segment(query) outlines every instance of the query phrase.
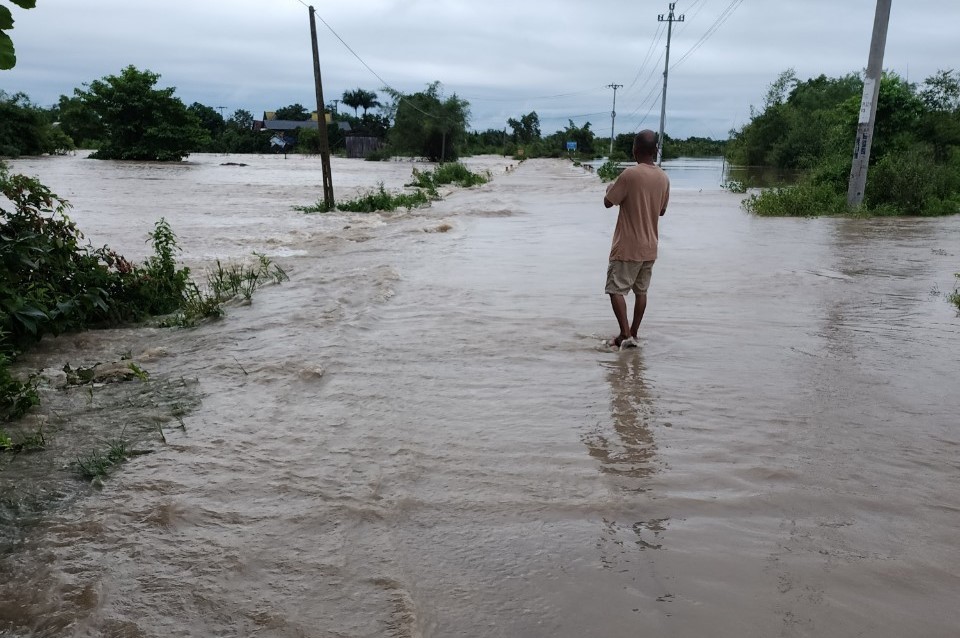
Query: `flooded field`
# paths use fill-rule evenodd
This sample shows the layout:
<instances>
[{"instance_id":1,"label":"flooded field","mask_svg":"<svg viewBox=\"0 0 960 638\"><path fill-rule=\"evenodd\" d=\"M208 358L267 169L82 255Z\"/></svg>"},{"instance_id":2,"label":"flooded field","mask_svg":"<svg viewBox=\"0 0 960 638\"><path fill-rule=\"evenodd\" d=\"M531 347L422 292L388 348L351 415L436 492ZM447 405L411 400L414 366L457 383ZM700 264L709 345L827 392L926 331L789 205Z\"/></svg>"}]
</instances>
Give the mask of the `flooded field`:
<instances>
[{"instance_id":1,"label":"flooded field","mask_svg":"<svg viewBox=\"0 0 960 638\"><path fill-rule=\"evenodd\" d=\"M5 541L0 557L0 636L530 637L635 636L955 636L959 625L960 547L955 538L960 521L960 319L941 294L953 290L960 265L960 219L756 219L739 210L740 196L719 190L720 167L681 160L667 165L674 183L638 350L612 354L598 345L617 330L602 284L616 211L602 208L603 186L595 175L561 160L529 160L507 171L510 160L486 157L466 160L495 178L486 186L452 190L428 209L380 215L305 215L290 208L319 198L320 163L313 158L198 155L183 165L123 164L70 157L12 162L74 203L73 216L92 242L141 259L154 221L165 216L182 241L184 262L200 273L215 260L241 260L263 251L289 272L291 281L260 291L221 320L192 329L133 328L60 337L24 358L27 369L85 365L132 353L151 379L71 399L46 389L50 445L62 445L81 417L101 441L127 426L152 453L132 458L95 490L81 483ZM412 163L334 160L333 175L338 199L379 182L396 189L409 179ZM30 471L31 456L21 454L0 471L7 494ZM187 405L182 428L169 415L177 400Z\"/></svg>"}]
</instances>

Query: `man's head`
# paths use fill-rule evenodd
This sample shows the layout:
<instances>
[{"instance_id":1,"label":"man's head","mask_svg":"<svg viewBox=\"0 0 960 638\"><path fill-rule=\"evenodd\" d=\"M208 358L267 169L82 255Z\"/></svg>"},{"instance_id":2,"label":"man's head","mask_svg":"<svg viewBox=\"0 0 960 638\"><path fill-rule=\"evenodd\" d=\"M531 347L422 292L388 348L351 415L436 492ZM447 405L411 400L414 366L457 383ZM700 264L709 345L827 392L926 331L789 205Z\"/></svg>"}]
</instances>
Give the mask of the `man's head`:
<instances>
[{"instance_id":1,"label":"man's head","mask_svg":"<svg viewBox=\"0 0 960 638\"><path fill-rule=\"evenodd\" d=\"M652 160L656 158L658 149L658 135L653 131L646 129L638 133L635 137L633 145L633 151L634 159L639 163Z\"/></svg>"}]
</instances>

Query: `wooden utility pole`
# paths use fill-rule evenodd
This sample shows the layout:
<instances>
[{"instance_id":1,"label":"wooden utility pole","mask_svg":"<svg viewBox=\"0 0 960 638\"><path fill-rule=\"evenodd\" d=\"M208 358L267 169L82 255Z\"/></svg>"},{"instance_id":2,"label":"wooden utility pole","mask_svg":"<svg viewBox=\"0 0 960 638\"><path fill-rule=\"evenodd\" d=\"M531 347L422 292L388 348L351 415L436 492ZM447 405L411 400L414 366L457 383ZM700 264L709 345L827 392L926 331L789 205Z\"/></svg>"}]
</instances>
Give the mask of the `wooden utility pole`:
<instances>
[{"instance_id":1,"label":"wooden utility pole","mask_svg":"<svg viewBox=\"0 0 960 638\"><path fill-rule=\"evenodd\" d=\"M330 157L329 141L326 120L325 102L323 98L315 16L314 6L308 6L311 34L318 118L318 128L320 140L320 150L322 166L324 203L327 208L332 210L335 205Z\"/></svg>"},{"instance_id":2,"label":"wooden utility pole","mask_svg":"<svg viewBox=\"0 0 960 638\"><path fill-rule=\"evenodd\" d=\"M658 17L658 22L668 21L668 27L665 65L663 75L664 77L662 95L661 115L660 119L658 141L657 163L658 167L662 164L663 144L665 121L666 107L667 87L670 53L670 47L672 32L672 26L673 22L682 22L686 19L684 15L674 16L675 2L669 3L669 11L667 19L662 13Z\"/></svg>"},{"instance_id":3,"label":"wooden utility pole","mask_svg":"<svg viewBox=\"0 0 960 638\"><path fill-rule=\"evenodd\" d=\"M608 156L612 156L614 147L614 129L616 113L615 107L616 103L616 90L624 85L612 83L606 86L613 89L613 107L611 113L611 131L610 148Z\"/></svg>"},{"instance_id":4,"label":"wooden utility pole","mask_svg":"<svg viewBox=\"0 0 960 638\"><path fill-rule=\"evenodd\" d=\"M882 72L882 66L892 0L877 0L875 17L867 67L865 77L852 164L849 180L847 201L849 210L857 209L862 203L866 186Z\"/></svg>"}]
</instances>

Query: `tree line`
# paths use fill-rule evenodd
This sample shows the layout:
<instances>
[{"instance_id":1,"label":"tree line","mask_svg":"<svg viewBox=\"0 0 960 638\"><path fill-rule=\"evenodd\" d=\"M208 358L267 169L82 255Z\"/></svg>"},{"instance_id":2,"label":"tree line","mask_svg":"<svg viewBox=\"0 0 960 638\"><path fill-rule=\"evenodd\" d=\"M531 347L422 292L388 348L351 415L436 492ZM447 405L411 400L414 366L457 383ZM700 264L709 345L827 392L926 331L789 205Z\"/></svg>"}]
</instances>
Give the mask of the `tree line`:
<instances>
[{"instance_id":1,"label":"tree line","mask_svg":"<svg viewBox=\"0 0 960 638\"><path fill-rule=\"evenodd\" d=\"M186 106L176 95L173 87L157 87L161 75L129 65L116 75L110 75L76 88L71 96L61 95L57 104L47 108L36 105L23 92L10 95L0 91L0 156L62 154L79 148L94 149L93 158L140 160L179 160L193 152L232 153L266 153L273 150L270 133L254 130L255 115L241 108L226 117L216 108L196 102ZM567 142L576 142L574 157L581 159L602 156L608 148L610 138L597 138L588 122L578 126L571 119L566 127L550 135L542 135L539 117L535 111L507 121L507 127L480 132L469 131L470 103L456 95L445 95L440 82L431 83L423 91L407 94L384 88L380 97L377 92L361 88L345 91L337 102L347 108L327 110L333 125L327 127L331 151L344 152L348 135L378 138L383 148L368 160L400 155L424 157L434 161L456 160L461 155L496 153L520 158L568 156ZM724 142L700 138L676 140L667 137L666 157L682 155L721 155ZM283 150L305 153L320 152L320 133L309 124L283 133ZM297 103L275 109L275 119L309 122L314 112ZM618 135L614 142L616 158L629 160L633 133Z\"/></svg>"},{"instance_id":2,"label":"tree line","mask_svg":"<svg viewBox=\"0 0 960 638\"><path fill-rule=\"evenodd\" d=\"M762 108L752 109L749 123L731 133L727 159L736 164L803 170L804 175L795 187L769 190L747 200L747 209L762 214L812 215L844 213L854 140L860 110L863 81L858 73L831 78L824 75L801 81L792 69L786 70L769 87ZM914 215L954 214L960 212L960 73L942 69L919 84L912 83L894 73L886 72L881 77L864 210L873 214Z\"/></svg>"}]
</instances>

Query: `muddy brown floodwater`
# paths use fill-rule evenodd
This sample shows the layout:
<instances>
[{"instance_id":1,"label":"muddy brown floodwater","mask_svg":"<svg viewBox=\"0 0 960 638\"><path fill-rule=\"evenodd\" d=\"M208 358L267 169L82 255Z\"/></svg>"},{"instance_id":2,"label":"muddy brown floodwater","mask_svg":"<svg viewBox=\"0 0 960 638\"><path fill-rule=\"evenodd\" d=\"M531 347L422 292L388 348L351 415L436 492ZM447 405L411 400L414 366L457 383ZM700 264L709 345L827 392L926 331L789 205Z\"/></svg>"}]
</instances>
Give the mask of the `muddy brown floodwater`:
<instances>
[{"instance_id":1,"label":"muddy brown floodwater","mask_svg":"<svg viewBox=\"0 0 960 638\"><path fill-rule=\"evenodd\" d=\"M507 172L508 159L476 157L469 165L494 171L490 185L453 192L429 209L388 215L302 215L289 207L317 199L320 171L317 159L200 156L183 165L123 164L63 158L13 162L15 170L35 174L75 204L74 217L92 241L141 258L152 222L164 215L182 239L184 261L199 271L214 259L240 259L262 250L288 270L292 281L257 292L251 305L231 307L225 319L190 330L125 329L51 339L24 363L37 367L97 361L114 352L161 353L144 364L154 378L194 380L202 401L153 453L132 459L96 489L52 508L0 557L0 636L533 637L957 636L960 625L960 391L960 318L944 299L960 266L960 219L756 219L739 210L740 197L720 190L716 164L678 161L668 165L674 184L639 350L610 354L597 345L616 330L602 284L615 213L602 208L603 186L594 175L560 160L530 160ZM333 173L339 197L380 180L397 188L410 176L411 164L335 160ZM145 418L130 401L131 420Z\"/></svg>"}]
</instances>

